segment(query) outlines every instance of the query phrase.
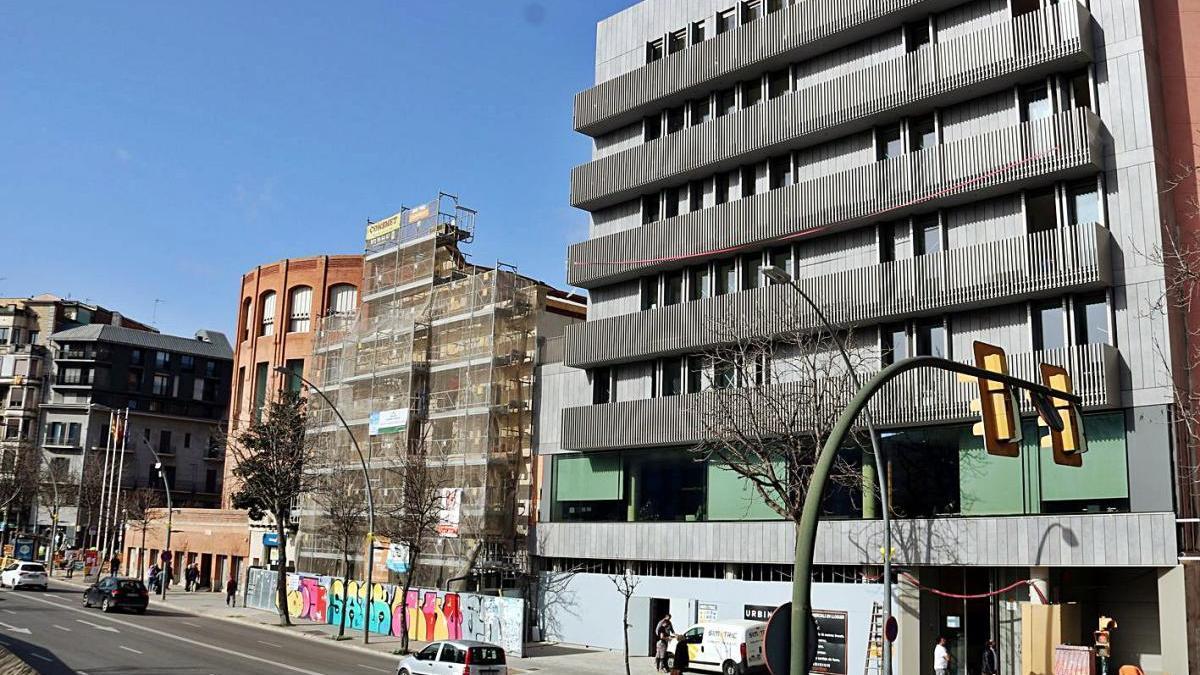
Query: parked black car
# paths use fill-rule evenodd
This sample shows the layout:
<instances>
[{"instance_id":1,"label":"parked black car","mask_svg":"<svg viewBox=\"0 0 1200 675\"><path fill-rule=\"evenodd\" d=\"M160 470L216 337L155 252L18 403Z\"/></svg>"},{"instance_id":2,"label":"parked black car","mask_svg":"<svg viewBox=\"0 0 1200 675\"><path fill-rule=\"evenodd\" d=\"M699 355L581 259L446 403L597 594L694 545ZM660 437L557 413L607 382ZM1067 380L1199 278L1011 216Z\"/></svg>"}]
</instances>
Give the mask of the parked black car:
<instances>
[{"instance_id":1,"label":"parked black car","mask_svg":"<svg viewBox=\"0 0 1200 675\"><path fill-rule=\"evenodd\" d=\"M100 606L104 612L110 612L116 609L125 609L132 610L140 614L145 614L149 600L149 594L143 582L137 579L109 577L105 577L86 589L83 594L83 603L84 607Z\"/></svg>"}]
</instances>

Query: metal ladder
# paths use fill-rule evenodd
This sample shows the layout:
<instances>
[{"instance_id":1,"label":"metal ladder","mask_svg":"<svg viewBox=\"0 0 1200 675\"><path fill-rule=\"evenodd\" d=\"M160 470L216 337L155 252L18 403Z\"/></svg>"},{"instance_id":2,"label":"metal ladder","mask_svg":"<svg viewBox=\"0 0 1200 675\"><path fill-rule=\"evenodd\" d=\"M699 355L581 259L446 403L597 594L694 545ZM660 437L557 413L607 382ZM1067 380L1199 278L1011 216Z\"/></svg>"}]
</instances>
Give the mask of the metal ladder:
<instances>
[{"instance_id":1,"label":"metal ladder","mask_svg":"<svg viewBox=\"0 0 1200 675\"><path fill-rule=\"evenodd\" d=\"M872 608L869 629L869 638L867 644L864 671L864 675L883 675L883 649L885 648L883 632L883 608L881 603L875 601Z\"/></svg>"}]
</instances>

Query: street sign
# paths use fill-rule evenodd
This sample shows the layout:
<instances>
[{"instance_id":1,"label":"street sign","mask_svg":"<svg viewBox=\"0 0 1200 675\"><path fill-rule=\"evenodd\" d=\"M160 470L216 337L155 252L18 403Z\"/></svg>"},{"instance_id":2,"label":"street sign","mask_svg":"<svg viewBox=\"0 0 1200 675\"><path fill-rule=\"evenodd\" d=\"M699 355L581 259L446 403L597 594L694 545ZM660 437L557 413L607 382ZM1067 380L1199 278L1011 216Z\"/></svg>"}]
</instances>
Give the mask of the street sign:
<instances>
[{"instance_id":1,"label":"street sign","mask_svg":"<svg viewBox=\"0 0 1200 675\"><path fill-rule=\"evenodd\" d=\"M894 643L898 636L898 623L895 616L889 616L884 628L885 639L890 643Z\"/></svg>"},{"instance_id":2,"label":"street sign","mask_svg":"<svg viewBox=\"0 0 1200 675\"><path fill-rule=\"evenodd\" d=\"M263 543L264 547L279 547L279 539L278 532L263 532Z\"/></svg>"},{"instance_id":3,"label":"street sign","mask_svg":"<svg viewBox=\"0 0 1200 675\"><path fill-rule=\"evenodd\" d=\"M771 675L790 675L791 602L789 602L778 607L770 617L764 638L763 652L768 670ZM809 622L807 656L807 666L803 672L811 672L817 651L817 625L811 613L808 618Z\"/></svg>"},{"instance_id":4,"label":"street sign","mask_svg":"<svg viewBox=\"0 0 1200 675\"><path fill-rule=\"evenodd\" d=\"M32 561L34 554L34 543L32 539L28 538L18 538L15 542L15 546L14 557L19 560L26 561Z\"/></svg>"},{"instance_id":5,"label":"street sign","mask_svg":"<svg viewBox=\"0 0 1200 675\"><path fill-rule=\"evenodd\" d=\"M172 559L171 553L167 551L163 551L160 555L161 562L165 563L169 563Z\"/></svg>"}]
</instances>

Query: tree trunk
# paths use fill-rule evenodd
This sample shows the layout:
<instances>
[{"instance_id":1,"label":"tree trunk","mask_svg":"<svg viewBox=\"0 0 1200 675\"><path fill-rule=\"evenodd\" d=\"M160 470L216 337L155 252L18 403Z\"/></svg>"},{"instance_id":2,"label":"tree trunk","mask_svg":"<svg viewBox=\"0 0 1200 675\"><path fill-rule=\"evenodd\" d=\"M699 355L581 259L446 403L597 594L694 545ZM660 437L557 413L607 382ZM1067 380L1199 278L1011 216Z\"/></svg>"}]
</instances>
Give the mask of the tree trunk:
<instances>
[{"instance_id":1,"label":"tree trunk","mask_svg":"<svg viewBox=\"0 0 1200 675\"><path fill-rule=\"evenodd\" d=\"M338 640L344 637L347 610L349 574L349 568L350 564L349 557L349 553L350 541L343 541L343 582L342 605L342 610L340 614Z\"/></svg>"},{"instance_id":2,"label":"tree trunk","mask_svg":"<svg viewBox=\"0 0 1200 675\"><path fill-rule=\"evenodd\" d=\"M401 653L409 653L409 641L408 608L407 604L408 596L415 570L415 565L416 557L414 548L410 546L408 549L408 570L405 575L402 590L402 600L404 611L402 612L401 625Z\"/></svg>"},{"instance_id":3,"label":"tree trunk","mask_svg":"<svg viewBox=\"0 0 1200 675\"><path fill-rule=\"evenodd\" d=\"M287 542L286 521L282 513L273 514L275 519L279 544L279 560L277 568L276 600L280 619L280 626L291 626L290 616L288 611L286 569L287 571Z\"/></svg>"},{"instance_id":4,"label":"tree trunk","mask_svg":"<svg viewBox=\"0 0 1200 675\"><path fill-rule=\"evenodd\" d=\"M624 593L623 624L624 646L624 655L625 671L626 675L630 675L629 646L628 628L631 626L628 622L629 611L630 593Z\"/></svg>"}]
</instances>

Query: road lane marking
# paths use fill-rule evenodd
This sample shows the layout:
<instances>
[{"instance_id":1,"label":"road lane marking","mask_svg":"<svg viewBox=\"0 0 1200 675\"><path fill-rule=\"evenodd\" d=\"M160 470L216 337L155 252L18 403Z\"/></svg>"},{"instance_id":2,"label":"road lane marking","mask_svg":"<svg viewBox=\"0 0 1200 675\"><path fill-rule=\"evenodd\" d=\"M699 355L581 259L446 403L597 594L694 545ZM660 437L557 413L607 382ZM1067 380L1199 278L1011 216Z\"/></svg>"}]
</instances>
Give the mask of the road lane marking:
<instances>
[{"instance_id":1,"label":"road lane marking","mask_svg":"<svg viewBox=\"0 0 1200 675\"><path fill-rule=\"evenodd\" d=\"M151 634L171 639L204 649L247 660L253 661L267 665L273 668L309 675L327 675L323 673L304 669L279 662L276 660L243 653L230 649L209 644L161 630L114 618L106 618L104 620ZM86 609L67 606L63 610L87 615L91 615ZM41 602L50 605L57 605L45 599L31 596L27 599L37 602Z\"/></svg>"},{"instance_id":2,"label":"road lane marking","mask_svg":"<svg viewBox=\"0 0 1200 675\"><path fill-rule=\"evenodd\" d=\"M28 635L32 634L30 630L26 628L19 628L3 622L0 622L0 626L10 631L22 634Z\"/></svg>"},{"instance_id":3,"label":"road lane marking","mask_svg":"<svg viewBox=\"0 0 1200 675\"><path fill-rule=\"evenodd\" d=\"M198 628L202 626L194 622L188 621L181 621L181 623L194 627Z\"/></svg>"},{"instance_id":4,"label":"road lane marking","mask_svg":"<svg viewBox=\"0 0 1200 675\"><path fill-rule=\"evenodd\" d=\"M388 673L389 671L371 666L363 664L357 664L359 667L380 672Z\"/></svg>"},{"instance_id":5,"label":"road lane marking","mask_svg":"<svg viewBox=\"0 0 1200 675\"><path fill-rule=\"evenodd\" d=\"M87 625L99 630L117 633L121 632L118 629L100 624L95 623L81 619L75 620L79 623Z\"/></svg>"},{"instance_id":6,"label":"road lane marking","mask_svg":"<svg viewBox=\"0 0 1200 675\"><path fill-rule=\"evenodd\" d=\"M273 643L261 640L256 640L258 643L269 646L277 648L282 648L282 646L275 643Z\"/></svg>"},{"instance_id":7,"label":"road lane marking","mask_svg":"<svg viewBox=\"0 0 1200 675\"><path fill-rule=\"evenodd\" d=\"M60 625L54 624L52 626L57 629L67 632L71 632L72 629Z\"/></svg>"},{"instance_id":8,"label":"road lane marking","mask_svg":"<svg viewBox=\"0 0 1200 675\"><path fill-rule=\"evenodd\" d=\"M123 645L119 645L119 648L139 655L143 654L143 652Z\"/></svg>"},{"instance_id":9,"label":"road lane marking","mask_svg":"<svg viewBox=\"0 0 1200 675\"><path fill-rule=\"evenodd\" d=\"M3 611L9 614L13 614L14 615L18 613L14 611L9 609L4 609Z\"/></svg>"}]
</instances>

